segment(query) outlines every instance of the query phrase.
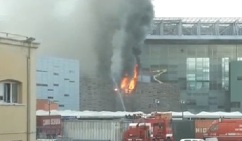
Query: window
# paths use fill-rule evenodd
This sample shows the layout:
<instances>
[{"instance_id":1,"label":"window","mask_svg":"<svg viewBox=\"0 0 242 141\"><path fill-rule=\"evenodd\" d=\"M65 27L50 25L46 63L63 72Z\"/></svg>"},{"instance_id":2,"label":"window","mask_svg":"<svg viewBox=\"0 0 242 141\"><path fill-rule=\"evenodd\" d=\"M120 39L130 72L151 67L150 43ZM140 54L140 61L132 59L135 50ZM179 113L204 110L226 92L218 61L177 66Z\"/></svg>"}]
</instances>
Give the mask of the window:
<instances>
[{"instance_id":1,"label":"window","mask_svg":"<svg viewBox=\"0 0 242 141\"><path fill-rule=\"evenodd\" d=\"M47 87L49 85L47 84L43 84L37 83L36 86L40 86Z\"/></svg>"},{"instance_id":2,"label":"window","mask_svg":"<svg viewBox=\"0 0 242 141\"><path fill-rule=\"evenodd\" d=\"M59 107L64 107L64 105L59 105Z\"/></svg>"},{"instance_id":3,"label":"window","mask_svg":"<svg viewBox=\"0 0 242 141\"><path fill-rule=\"evenodd\" d=\"M7 82L0 82L0 102L7 103L19 103L20 101L19 93L20 95L19 83L17 82L5 81Z\"/></svg>"},{"instance_id":4,"label":"window","mask_svg":"<svg viewBox=\"0 0 242 141\"><path fill-rule=\"evenodd\" d=\"M70 95L68 94L64 94L65 97L68 97Z\"/></svg>"},{"instance_id":5,"label":"window","mask_svg":"<svg viewBox=\"0 0 242 141\"><path fill-rule=\"evenodd\" d=\"M53 73L53 75L59 75L59 73Z\"/></svg>"},{"instance_id":6,"label":"window","mask_svg":"<svg viewBox=\"0 0 242 141\"><path fill-rule=\"evenodd\" d=\"M153 125L154 127L158 127L158 129L162 130L163 128L163 127L162 123L154 123Z\"/></svg>"},{"instance_id":7,"label":"window","mask_svg":"<svg viewBox=\"0 0 242 141\"><path fill-rule=\"evenodd\" d=\"M41 70L37 70L37 72L47 72L49 71Z\"/></svg>"},{"instance_id":8,"label":"window","mask_svg":"<svg viewBox=\"0 0 242 141\"><path fill-rule=\"evenodd\" d=\"M222 58L222 88L226 89L227 90L228 90L229 82L229 59L227 56L226 58Z\"/></svg>"},{"instance_id":9,"label":"window","mask_svg":"<svg viewBox=\"0 0 242 141\"><path fill-rule=\"evenodd\" d=\"M55 91L52 89L48 89L48 91Z\"/></svg>"},{"instance_id":10,"label":"window","mask_svg":"<svg viewBox=\"0 0 242 141\"><path fill-rule=\"evenodd\" d=\"M71 83L75 83L75 81L68 81Z\"/></svg>"},{"instance_id":11,"label":"window","mask_svg":"<svg viewBox=\"0 0 242 141\"><path fill-rule=\"evenodd\" d=\"M187 89L190 90L209 90L209 83L210 79L209 72L209 67L210 61L209 63L209 58L187 58Z\"/></svg>"},{"instance_id":12,"label":"window","mask_svg":"<svg viewBox=\"0 0 242 141\"><path fill-rule=\"evenodd\" d=\"M53 84L53 86L59 86L59 84Z\"/></svg>"},{"instance_id":13,"label":"window","mask_svg":"<svg viewBox=\"0 0 242 141\"><path fill-rule=\"evenodd\" d=\"M242 80L242 76L238 76L237 79L238 80Z\"/></svg>"}]
</instances>

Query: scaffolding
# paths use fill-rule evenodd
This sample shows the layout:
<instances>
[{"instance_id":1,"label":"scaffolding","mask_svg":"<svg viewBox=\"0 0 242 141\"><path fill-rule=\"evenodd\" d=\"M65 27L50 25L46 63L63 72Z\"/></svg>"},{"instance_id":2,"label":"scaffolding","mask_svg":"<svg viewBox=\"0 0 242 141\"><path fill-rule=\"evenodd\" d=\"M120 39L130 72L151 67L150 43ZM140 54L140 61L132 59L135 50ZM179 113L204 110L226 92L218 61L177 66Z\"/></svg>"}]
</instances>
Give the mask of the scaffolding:
<instances>
[{"instance_id":1,"label":"scaffolding","mask_svg":"<svg viewBox=\"0 0 242 141\"><path fill-rule=\"evenodd\" d=\"M156 18L153 20L152 29L150 35L167 36L219 36L242 36L242 18Z\"/></svg>"}]
</instances>

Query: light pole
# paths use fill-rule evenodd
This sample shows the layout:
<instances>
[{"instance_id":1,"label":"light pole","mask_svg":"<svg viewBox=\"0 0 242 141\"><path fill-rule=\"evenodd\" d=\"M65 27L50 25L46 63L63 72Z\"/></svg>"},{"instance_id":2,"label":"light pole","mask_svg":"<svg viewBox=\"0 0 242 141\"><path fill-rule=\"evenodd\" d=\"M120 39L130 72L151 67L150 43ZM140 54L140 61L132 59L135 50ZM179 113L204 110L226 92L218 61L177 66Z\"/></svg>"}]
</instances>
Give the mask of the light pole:
<instances>
[{"instance_id":1,"label":"light pole","mask_svg":"<svg viewBox=\"0 0 242 141\"><path fill-rule=\"evenodd\" d=\"M49 118L49 128L51 128L51 103L54 102L52 103L56 103L59 101L53 100L52 99L54 98L50 96L48 98L48 104ZM51 100L52 100L53 101L51 101ZM50 136L50 138L51 138L51 137Z\"/></svg>"},{"instance_id":2,"label":"light pole","mask_svg":"<svg viewBox=\"0 0 242 141\"><path fill-rule=\"evenodd\" d=\"M154 98L155 110L157 113L158 109L157 110L158 106L159 102L160 103L159 99L156 98L155 100Z\"/></svg>"},{"instance_id":3,"label":"light pole","mask_svg":"<svg viewBox=\"0 0 242 141\"><path fill-rule=\"evenodd\" d=\"M183 106L185 103L185 101L183 100L180 101L182 114L182 119L184 119L184 111Z\"/></svg>"},{"instance_id":4,"label":"light pole","mask_svg":"<svg viewBox=\"0 0 242 141\"><path fill-rule=\"evenodd\" d=\"M48 105L49 117L50 119L51 110L50 106L51 102L51 98L52 99L54 98L50 96L48 98Z\"/></svg>"}]
</instances>

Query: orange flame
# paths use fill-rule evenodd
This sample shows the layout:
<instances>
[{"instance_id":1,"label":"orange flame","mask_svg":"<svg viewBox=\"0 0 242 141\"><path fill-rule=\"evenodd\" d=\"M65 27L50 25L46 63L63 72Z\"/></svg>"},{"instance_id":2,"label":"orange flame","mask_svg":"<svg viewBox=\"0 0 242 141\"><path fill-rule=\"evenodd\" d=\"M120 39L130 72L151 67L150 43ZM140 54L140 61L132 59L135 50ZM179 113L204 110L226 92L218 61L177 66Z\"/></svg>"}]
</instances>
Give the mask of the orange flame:
<instances>
[{"instance_id":1,"label":"orange flame","mask_svg":"<svg viewBox=\"0 0 242 141\"><path fill-rule=\"evenodd\" d=\"M134 74L133 78L131 78L126 74L123 78L121 82L120 87L123 92L127 94L129 94L133 93L136 89L137 85L139 68L138 64L136 64L134 68Z\"/></svg>"}]
</instances>

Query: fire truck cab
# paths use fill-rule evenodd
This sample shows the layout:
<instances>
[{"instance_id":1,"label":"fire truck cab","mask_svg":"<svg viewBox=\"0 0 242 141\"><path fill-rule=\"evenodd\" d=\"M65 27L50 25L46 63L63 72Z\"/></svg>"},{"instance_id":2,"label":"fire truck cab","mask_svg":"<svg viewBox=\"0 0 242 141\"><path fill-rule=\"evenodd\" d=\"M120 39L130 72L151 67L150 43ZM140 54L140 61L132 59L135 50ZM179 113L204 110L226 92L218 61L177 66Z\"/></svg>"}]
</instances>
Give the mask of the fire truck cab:
<instances>
[{"instance_id":1,"label":"fire truck cab","mask_svg":"<svg viewBox=\"0 0 242 141\"><path fill-rule=\"evenodd\" d=\"M170 122L171 120L166 118L160 117L155 116L155 117L144 118L144 119L136 121L135 122L130 124L128 129L125 132L123 137L123 141L133 141L137 140L142 141L171 141L173 140L171 127L170 126L171 122Z\"/></svg>"}]
</instances>

